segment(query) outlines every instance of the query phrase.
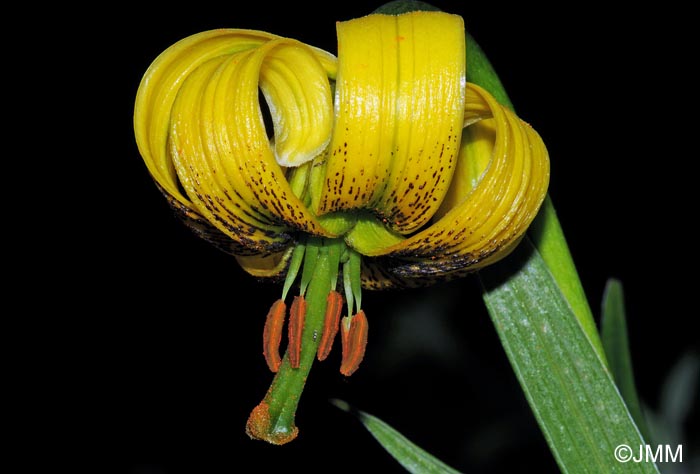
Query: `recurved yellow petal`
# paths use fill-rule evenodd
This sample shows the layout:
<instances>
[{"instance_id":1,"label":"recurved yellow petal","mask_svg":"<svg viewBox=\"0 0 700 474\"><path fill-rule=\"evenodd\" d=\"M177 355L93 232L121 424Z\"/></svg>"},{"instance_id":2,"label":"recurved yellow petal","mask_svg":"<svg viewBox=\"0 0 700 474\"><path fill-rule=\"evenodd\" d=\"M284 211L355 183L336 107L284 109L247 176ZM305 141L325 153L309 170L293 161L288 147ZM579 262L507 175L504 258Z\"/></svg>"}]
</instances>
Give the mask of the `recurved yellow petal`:
<instances>
[{"instance_id":1,"label":"recurved yellow petal","mask_svg":"<svg viewBox=\"0 0 700 474\"><path fill-rule=\"evenodd\" d=\"M235 53L257 47L278 36L264 32L251 30L232 29L228 30L213 30L196 34L181 40L168 48L155 59L145 74L138 89L135 103L134 126L136 141L141 155L149 171L158 184L169 194L185 205L190 206L190 202L178 189L177 178L167 145L170 122L170 112L182 82L194 70L202 64L216 57Z\"/></svg>"},{"instance_id":2,"label":"recurved yellow petal","mask_svg":"<svg viewBox=\"0 0 700 474\"><path fill-rule=\"evenodd\" d=\"M290 167L298 166L313 159L323 151L329 143L333 126L333 108L330 86L326 72L316 57L309 53L309 48L299 43L289 43L284 47L272 48L261 65L260 70L260 87L267 101L274 126L275 159L281 166Z\"/></svg>"},{"instance_id":3,"label":"recurved yellow petal","mask_svg":"<svg viewBox=\"0 0 700 474\"><path fill-rule=\"evenodd\" d=\"M330 138L333 120L329 76L335 76L335 62L332 55L291 40L261 32L245 30L215 30L188 37L165 51L153 64L142 81L137 97L134 121L139 149L153 177L167 195L178 201L191 214L197 214L235 242L232 248L245 248L244 254L277 252L291 241L290 231L298 230L317 235L329 235L293 192L278 161L286 165L299 164L312 159L325 148ZM273 120L276 148L271 149L259 102L259 89L264 92Z\"/></svg>"},{"instance_id":4,"label":"recurved yellow petal","mask_svg":"<svg viewBox=\"0 0 700 474\"><path fill-rule=\"evenodd\" d=\"M464 28L461 17L438 12L415 12L398 16L374 15L338 24L339 66L336 87L336 125L325 167L322 191L315 198L312 204L319 214L346 209L369 208L384 218L386 224L403 235L418 229L432 217L446 193L455 164L464 116L465 55Z\"/></svg>"},{"instance_id":5,"label":"recurved yellow petal","mask_svg":"<svg viewBox=\"0 0 700 474\"><path fill-rule=\"evenodd\" d=\"M462 147L454 189L451 189L437 220L423 230L397 243L387 239L385 246L380 239L366 239L359 232L354 236L352 231L346 240L351 243L358 241L365 255L387 257L383 271L395 279L366 276L367 284L374 281L376 285L391 286L403 278L415 281L476 270L507 255L522 237L536 214L545 196L549 179L549 161L545 146L537 133L508 109L499 105L492 96L477 86L469 84L467 88L467 108L471 102L479 112L468 111L470 127L476 127L469 142ZM483 167L487 156L488 164L477 180L473 179ZM477 121L491 116L493 120Z\"/></svg>"},{"instance_id":6,"label":"recurved yellow petal","mask_svg":"<svg viewBox=\"0 0 700 474\"><path fill-rule=\"evenodd\" d=\"M492 115L488 109L477 115L471 113L470 125L465 128L462 133L462 142L459 159L448 192L434 217L438 219L442 217L453 208L460 204L469 193L479 182L485 170L491 161L493 149L496 138L496 131L495 120L491 118L483 119Z\"/></svg>"},{"instance_id":7,"label":"recurved yellow petal","mask_svg":"<svg viewBox=\"0 0 700 474\"><path fill-rule=\"evenodd\" d=\"M256 256L236 256L237 262L246 272L255 277L260 278L277 278L281 280L286 272L288 267L290 258L294 248L290 247L282 251L264 256L254 255Z\"/></svg>"}]
</instances>

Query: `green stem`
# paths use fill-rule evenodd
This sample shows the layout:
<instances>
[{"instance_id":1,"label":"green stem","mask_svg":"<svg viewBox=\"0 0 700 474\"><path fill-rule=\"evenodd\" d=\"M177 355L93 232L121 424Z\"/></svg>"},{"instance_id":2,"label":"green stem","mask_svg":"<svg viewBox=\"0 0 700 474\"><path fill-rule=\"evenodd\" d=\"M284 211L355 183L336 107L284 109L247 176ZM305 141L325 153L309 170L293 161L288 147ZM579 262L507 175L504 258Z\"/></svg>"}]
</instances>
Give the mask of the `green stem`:
<instances>
[{"instance_id":1,"label":"green stem","mask_svg":"<svg viewBox=\"0 0 700 474\"><path fill-rule=\"evenodd\" d=\"M591 309L585 294L563 232L550 197L548 195L537 217L531 226L528 235L539 252L562 293L568 302L587 336L603 362L607 364L602 342L597 329Z\"/></svg>"},{"instance_id":2,"label":"green stem","mask_svg":"<svg viewBox=\"0 0 700 474\"><path fill-rule=\"evenodd\" d=\"M601 360L606 361L602 344L593 316L562 229L560 225L551 199L547 196L538 215L529 229L528 236L541 255L551 273ZM467 33L467 80L482 87L488 91L503 105L515 110L498 76L483 51L475 40Z\"/></svg>"},{"instance_id":3,"label":"green stem","mask_svg":"<svg viewBox=\"0 0 700 474\"><path fill-rule=\"evenodd\" d=\"M311 237L307 243L307 258L310 254L315 262L304 261L305 265L313 265L313 275L310 279L305 295L307 309L302 337L300 364L299 368L292 368L289 362L288 353L285 353L281 366L262 402L254 408L249 418L246 429L249 436L276 444L285 444L298 436L298 429L295 425L295 413L310 370L315 358L323 329L328 294L332 289L332 282L336 280L341 255L345 245L342 239L324 239Z\"/></svg>"},{"instance_id":4,"label":"green stem","mask_svg":"<svg viewBox=\"0 0 700 474\"><path fill-rule=\"evenodd\" d=\"M589 305L562 230L556 215L551 199L547 197L537 217L531 226L527 235L542 257L555 280L601 360L606 361L602 343ZM466 52L467 80L482 87L490 93L502 104L516 111L499 77L482 49L470 34L466 32ZM434 11L440 8L420 1L395 1L384 5L376 10L375 13L396 14L417 10Z\"/></svg>"}]
</instances>

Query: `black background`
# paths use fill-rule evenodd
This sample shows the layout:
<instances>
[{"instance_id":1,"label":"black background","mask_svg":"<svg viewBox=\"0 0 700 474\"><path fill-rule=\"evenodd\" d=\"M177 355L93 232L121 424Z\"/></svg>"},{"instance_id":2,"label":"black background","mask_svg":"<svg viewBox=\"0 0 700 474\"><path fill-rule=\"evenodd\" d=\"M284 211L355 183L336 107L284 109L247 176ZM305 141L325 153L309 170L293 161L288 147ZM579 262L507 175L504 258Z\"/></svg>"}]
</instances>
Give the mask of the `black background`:
<instances>
[{"instance_id":1,"label":"black background","mask_svg":"<svg viewBox=\"0 0 700 474\"><path fill-rule=\"evenodd\" d=\"M249 412L263 397L271 378L260 353L263 319L280 288L253 280L237 267L235 260L198 240L176 220L153 184L134 144L132 122L134 96L143 72L160 52L184 36L220 26L259 29L298 39L335 53L335 22L370 13L380 2L334 2L323 8L296 2L273 7L261 2L223 4L201 1L185 7L167 6L102 13L83 40L94 41L102 52L94 58L99 91L88 90L99 115L85 119L100 146L89 157L89 169L96 174L101 212L90 213L89 234L77 255L82 264L80 290L63 296L77 311L91 314L79 329L89 333L64 349L75 354L64 373L77 374L75 382L63 380L63 390L76 404L101 471L136 473L206 472L279 472L284 469L312 472L403 471L355 420L328 404L329 397L341 398L385 420L433 454L465 473L506 472L525 466L534 472L556 472L556 467L516 381L485 310L474 278L418 291L363 294L371 329L367 356L360 370L347 380L338 373L338 353L313 368L297 414L300 437L288 446L276 447L247 439L243 429ZM562 7L504 6L497 2L435 2L437 6L462 17L493 63L520 115L537 129L549 147L552 169L550 192L596 316L606 279L614 275L625 284L632 355L642 400L655 409L663 381L676 361L699 342L689 322L697 317L697 308L689 304L695 286L691 203L696 199L684 163L693 160L678 103L689 96L674 63L674 38L662 44L659 26L667 20L653 14L614 13L592 3Z\"/></svg>"}]
</instances>

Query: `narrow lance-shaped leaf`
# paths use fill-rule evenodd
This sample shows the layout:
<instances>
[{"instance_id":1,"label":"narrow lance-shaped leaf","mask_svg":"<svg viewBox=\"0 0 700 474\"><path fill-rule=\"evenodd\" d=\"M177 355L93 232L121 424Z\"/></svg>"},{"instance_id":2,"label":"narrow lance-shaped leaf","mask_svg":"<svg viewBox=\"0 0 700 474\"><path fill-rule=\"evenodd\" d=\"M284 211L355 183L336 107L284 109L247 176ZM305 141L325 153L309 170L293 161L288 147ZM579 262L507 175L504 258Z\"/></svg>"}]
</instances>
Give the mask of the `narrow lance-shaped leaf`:
<instances>
[{"instance_id":1,"label":"narrow lance-shaped leaf","mask_svg":"<svg viewBox=\"0 0 700 474\"><path fill-rule=\"evenodd\" d=\"M340 409L356 416L359 420L377 440L408 472L424 474L460 474L458 472L416 445L385 422L374 416L359 410L355 409L344 401L335 399L330 402Z\"/></svg>"},{"instance_id":2,"label":"narrow lance-shaped leaf","mask_svg":"<svg viewBox=\"0 0 700 474\"><path fill-rule=\"evenodd\" d=\"M484 298L503 345L534 413L557 461L564 472L659 472L653 463L619 463L614 456L614 449L622 443L635 448L644 442L610 377L601 341L552 202L547 198L528 236L518 253L519 259L512 257L497 268L482 271L482 280L485 284ZM495 72L474 40L468 42L468 80L481 84L504 103L513 107Z\"/></svg>"},{"instance_id":3,"label":"narrow lance-shaped leaf","mask_svg":"<svg viewBox=\"0 0 700 474\"><path fill-rule=\"evenodd\" d=\"M532 245L526 240L504 264L489 268L480 274L485 290L484 298L499 336L513 368L555 458L564 473L658 473L654 463L640 462L619 463L615 457L615 448L623 444L637 450L644 441L632 419L605 365L597 354L540 255Z\"/></svg>"},{"instance_id":4,"label":"narrow lance-shaped leaf","mask_svg":"<svg viewBox=\"0 0 700 474\"><path fill-rule=\"evenodd\" d=\"M527 238L518 251L494 270L489 268L483 272L484 296L489 312L516 374L545 437L562 471L571 473L626 472L650 473L658 472L654 464L620 463L614 458L617 445L640 446L643 440L613 382L605 364L605 357L592 315L551 201L547 200L533 227L531 237L537 250ZM512 107L507 95L490 63L474 40L468 37L467 54L468 80L483 86L503 103ZM394 2L382 8L392 13L425 7L419 2Z\"/></svg>"},{"instance_id":5,"label":"narrow lance-shaped leaf","mask_svg":"<svg viewBox=\"0 0 700 474\"><path fill-rule=\"evenodd\" d=\"M598 354L605 361L605 357L603 349L590 306L586 298L562 229L551 199L547 196L537 217L533 222L528 232L528 236L532 241L552 274L557 285L568 302ZM467 32L467 80L481 86L494 96L500 103L514 110L515 109L496 72L479 44Z\"/></svg>"},{"instance_id":6,"label":"narrow lance-shaped leaf","mask_svg":"<svg viewBox=\"0 0 700 474\"><path fill-rule=\"evenodd\" d=\"M609 279L605 289L602 306L601 333L603 345L612 375L629 410L636 423L646 440L650 440L649 434L635 385L627 329L623 290L621 282L615 279Z\"/></svg>"}]
</instances>

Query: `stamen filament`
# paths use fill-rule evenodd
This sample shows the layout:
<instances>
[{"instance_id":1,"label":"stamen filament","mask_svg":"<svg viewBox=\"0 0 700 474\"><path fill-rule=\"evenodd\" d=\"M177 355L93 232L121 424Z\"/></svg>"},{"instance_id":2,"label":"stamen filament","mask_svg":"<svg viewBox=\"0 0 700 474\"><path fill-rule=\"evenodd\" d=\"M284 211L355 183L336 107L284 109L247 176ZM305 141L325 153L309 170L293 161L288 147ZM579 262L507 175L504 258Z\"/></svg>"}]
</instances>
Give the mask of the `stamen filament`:
<instances>
[{"instance_id":1,"label":"stamen filament","mask_svg":"<svg viewBox=\"0 0 700 474\"><path fill-rule=\"evenodd\" d=\"M302 263L304 259L306 245L303 243L298 243L293 250L283 288L282 299L285 300L289 290L296 279Z\"/></svg>"},{"instance_id":2,"label":"stamen filament","mask_svg":"<svg viewBox=\"0 0 700 474\"><path fill-rule=\"evenodd\" d=\"M304 262L303 267L300 284L300 294L305 295L307 288L311 282L312 277L314 277L315 267L318 261L319 249L319 243L320 239L314 238L310 238L307 242L303 262Z\"/></svg>"},{"instance_id":3,"label":"stamen filament","mask_svg":"<svg viewBox=\"0 0 700 474\"><path fill-rule=\"evenodd\" d=\"M349 278L350 288L355 300L355 311L349 311L348 315L359 312L361 309L362 296L361 287L361 255L353 249L348 248L348 260L343 270L348 272Z\"/></svg>"},{"instance_id":4,"label":"stamen filament","mask_svg":"<svg viewBox=\"0 0 700 474\"><path fill-rule=\"evenodd\" d=\"M350 273L351 266L348 259L343 266L343 280L345 296L346 301L347 305L347 314L349 315L353 314L353 310L354 298L352 289L351 276L351 271Z\"/></svg>"}]
</instances>

